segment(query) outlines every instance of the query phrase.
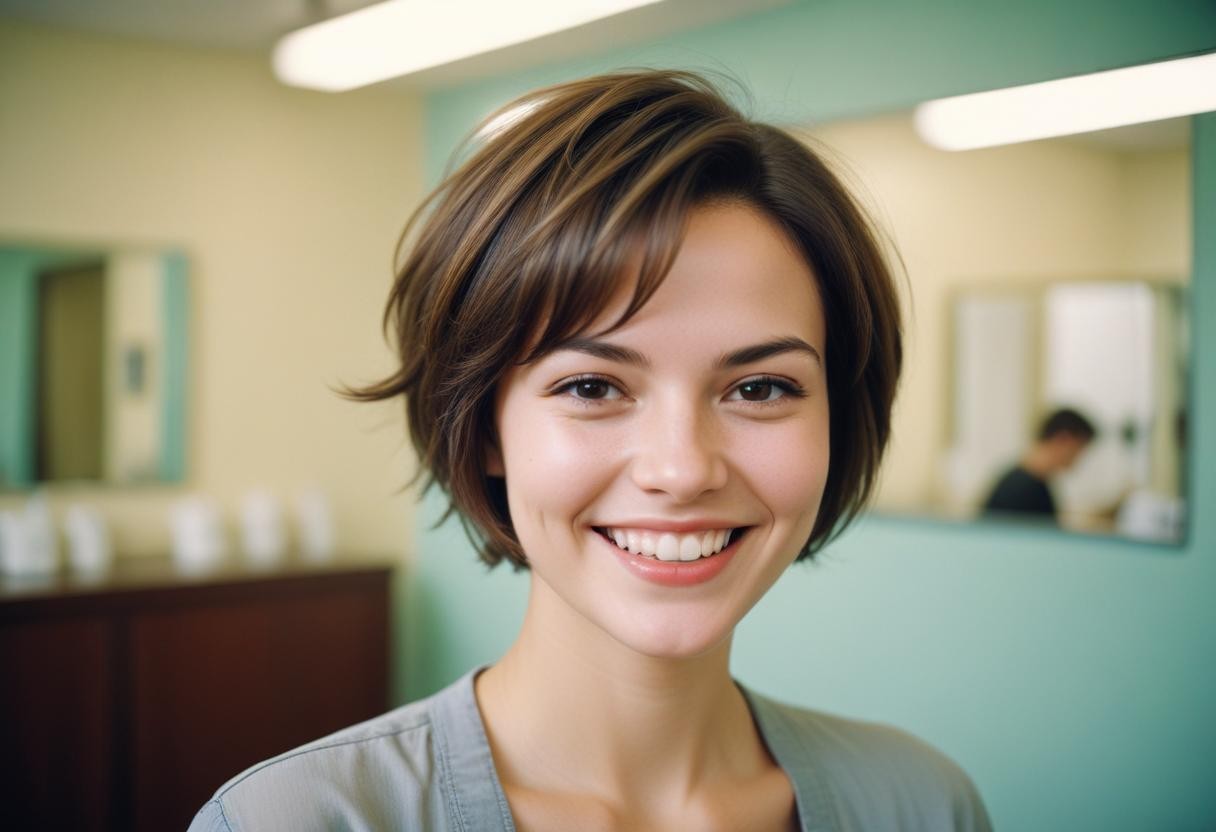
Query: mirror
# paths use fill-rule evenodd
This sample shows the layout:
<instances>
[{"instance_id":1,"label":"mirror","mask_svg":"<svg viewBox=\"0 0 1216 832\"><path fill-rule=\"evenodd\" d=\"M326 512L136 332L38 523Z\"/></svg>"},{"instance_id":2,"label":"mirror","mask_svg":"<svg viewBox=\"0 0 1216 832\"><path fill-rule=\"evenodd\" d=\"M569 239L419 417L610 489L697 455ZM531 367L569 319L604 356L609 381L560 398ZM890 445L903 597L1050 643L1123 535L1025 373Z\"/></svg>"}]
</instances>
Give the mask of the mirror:
<instances>
[{"instance_id":1,"label":"mirror","mask_svg":"<svg viewBox=\"0 0 1216 832\"><path fill-rule=\"evenodd\" d=\"M1190 123L1183 119L965 152L938 151L919 139L909 113L822 125L802 132L861 194L903 260L907 276L905 373L894 416L892 442L875 508L889 514L1032 524L1166 543L1181 543L1185 534L1191 198Z\"/></svg>"},{"instance_id":2,"label":"mirror","mask_svg":"<svg viewBox=\"0 0 1216 832\"><path fill-rule=\"evenodd\" d=\"M187 296L187 260L179 251L132 247L96 247L0 242L0 488L19 489L54 483L132 484L180 481L184 472L184 426Z\"/></svg>"}]
</instances>

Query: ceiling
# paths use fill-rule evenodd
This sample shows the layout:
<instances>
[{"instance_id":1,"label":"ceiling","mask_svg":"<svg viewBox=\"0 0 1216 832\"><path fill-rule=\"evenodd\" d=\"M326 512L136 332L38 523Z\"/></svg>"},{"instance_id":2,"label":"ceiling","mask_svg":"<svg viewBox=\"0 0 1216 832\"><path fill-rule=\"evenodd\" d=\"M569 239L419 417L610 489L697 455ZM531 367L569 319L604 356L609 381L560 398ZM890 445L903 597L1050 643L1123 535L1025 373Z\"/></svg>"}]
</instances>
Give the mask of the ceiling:
<instances>
[{"instance_id":1,"label":"ceiling","mask_svg":"<svg viewBox=\"0 0 1216 832\"><path fill-rule=\"evenodd\" d=\"M234 49L268 53L279 37L297 28L373 4L377 0L0 0L0 17L99 34L137 38L184 46ZM405 80L413 86L429 87L461 82L520 70L540 64L618 49L689 29L803 0L665 0L655 5L623 13L587 25L416 74ZM445 0L417 0L424 14L427 3ZM520 3L528 0L499 0Z\"/></svg>"},{"instance_id":2,"label":"ceiling","mask_svg":"<svg viewBox=\"0 0 1216 832\"><path fill-rule=\"evenodd\" d=\"M215 0L0 0L0 16L94 33L125 36L183 45L239 49L255 51L268 50L281 35L310 23L372 4L374 0Z\"/></svg>"}]
</instances>

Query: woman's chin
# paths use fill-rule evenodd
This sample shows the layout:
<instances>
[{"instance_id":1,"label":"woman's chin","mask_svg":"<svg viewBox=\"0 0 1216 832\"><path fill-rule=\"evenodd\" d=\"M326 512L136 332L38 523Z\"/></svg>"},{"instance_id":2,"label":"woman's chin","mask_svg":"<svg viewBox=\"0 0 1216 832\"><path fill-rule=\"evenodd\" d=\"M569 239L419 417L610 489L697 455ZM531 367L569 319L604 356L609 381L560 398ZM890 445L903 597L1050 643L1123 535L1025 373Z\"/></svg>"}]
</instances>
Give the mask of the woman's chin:
<instances>
[{"instance_id":1,"label":"woman's chin","mask_svg":"<svg viewBox=\"0 0 1216 832\"><path fill-rule=\"evenodd\" d=\"M680 626L673 627L670 622L660 621L646 622L635 619L625 632L619 631L613 634L616 640L624 646L641 655L653 659L676 661L697 659L724 647L729 643L733 628L715 628L706 626L707 622L700 622L696 628L689 628L685 622Z\"/></svg>"}]
</instances>

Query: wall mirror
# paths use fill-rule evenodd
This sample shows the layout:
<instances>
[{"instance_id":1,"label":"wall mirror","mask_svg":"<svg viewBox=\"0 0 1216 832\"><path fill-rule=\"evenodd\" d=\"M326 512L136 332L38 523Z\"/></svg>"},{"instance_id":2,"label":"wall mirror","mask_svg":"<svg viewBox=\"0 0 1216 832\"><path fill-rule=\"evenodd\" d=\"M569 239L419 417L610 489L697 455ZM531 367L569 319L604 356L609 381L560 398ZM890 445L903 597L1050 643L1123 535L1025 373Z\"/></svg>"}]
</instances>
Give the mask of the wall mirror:
<instances>
[{"instance_id":1,"label":"wall mirror","mask_svg":"<svg viewBox=\"0 0 1216 832\"><path fill-rule=\"evenodd\" d=\"M817 126L800 133L826 154L861 193L903 259L910 296L906 300L906 368L894 418L892 443L875 508L882 513L1040 525L1163 543L1182 543L1186 526L1189 289L1192 245L1190 119L1176 119L1074 136L961 152L935 150L918 137L910 112ZM1080 414L1096 433L1064 453L1042 438L1045 420L1062 410ZM1048 490L1050 507L1024 505L1026 484Z\"/></svg>"},{"instance_id":2,"label":"wall mirror","mask_svg":"<svg viewBox=\"0 0 1216 832\"><path fill-rule=\"evenodd\" d=\"M184 475L184 420L186 377L187 259L178 251L153 248L46 244L0 241L0 489L22 489L57 483L137 484L179 481Z\"/></svg>"}]
</instances>

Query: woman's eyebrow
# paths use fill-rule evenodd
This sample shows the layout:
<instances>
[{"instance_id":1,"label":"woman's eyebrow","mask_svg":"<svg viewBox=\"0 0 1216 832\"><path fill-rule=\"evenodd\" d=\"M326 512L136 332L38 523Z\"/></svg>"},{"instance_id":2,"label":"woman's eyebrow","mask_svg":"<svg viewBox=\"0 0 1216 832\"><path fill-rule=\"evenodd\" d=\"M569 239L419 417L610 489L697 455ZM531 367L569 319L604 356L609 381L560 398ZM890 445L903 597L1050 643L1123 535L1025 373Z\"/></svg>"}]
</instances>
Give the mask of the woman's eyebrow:
<instances>
[{"instance_id":1,"label":"woman's eyebrow","mask_svg":"<svg viewBox=\"0 0 1216 832\"><path fill-rule=\"evenodd\" d=\"M715 364L719 368L733 368L756 362L772 356L794 351L806 353L822 366L822 358L819 352L803 339L793 336L786 336L724 353ZM645 355L633 349L590 338L576 337L563 342L555 350L571 350L609 361L647 368L651 363Z\"/></svg>"},{"instance_id":2,"label":"woman's eyebrow","mask_svg":"<svg viewBox=\"0 0 1216 832\"><path fill-rule=\"evenodd\" d=\"M745 365L777 355L794 351L808 353L822 368L823 362L820 353L811 345L802 339L794 336L787 336L725 353L719 359L716 365L720 368L731 368Z\"/></svg>"},{"instance_id":3,"label":"woman's eyebrow","mask_svg":"<svg viewBox=\"0 0 1216 832\"><path fill-rule=\"evenodd\" d=\"M651 366L648 358L640 352L633 349L590 338L575 337L559 344L553 351L564 350L570 350L606 360L645 368Z\"/></svg>"}]
</instances>

